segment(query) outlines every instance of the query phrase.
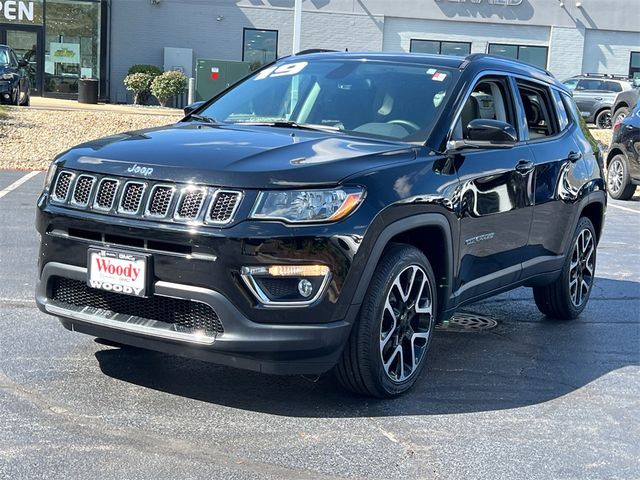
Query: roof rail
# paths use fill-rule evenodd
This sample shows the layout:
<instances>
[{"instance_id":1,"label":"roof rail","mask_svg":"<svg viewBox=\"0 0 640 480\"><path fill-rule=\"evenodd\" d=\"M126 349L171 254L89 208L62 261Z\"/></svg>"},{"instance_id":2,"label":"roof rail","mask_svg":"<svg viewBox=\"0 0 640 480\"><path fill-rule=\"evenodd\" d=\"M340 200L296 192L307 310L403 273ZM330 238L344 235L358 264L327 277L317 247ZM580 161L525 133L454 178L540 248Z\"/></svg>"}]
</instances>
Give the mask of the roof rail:
<instances>
[{"instance_id":1,"label":"roof rail","mask_svg":"<svg viewBox=\"0 0 640 480\"><path fill-rule=\"evenodd\" d=\"M581 75L583 76L595 78L604 78L619 79L623 79L627 80L630 78L628 75L620 74L598 73L585 73Z\"/></svg>"},{"instance_id":2,"label":"roof rail","mask_svg":"<svg viewBox=\"0 0 640 480\"><path fill-rule=\"evenodd\" d=\"M315 49L309 49L303 50L294 54L295 56L311 54L318 53L337 52L337 50L327 49L313 48Z\"/></svg>"},{"instance_id":3,"label":"roof rail","mask_svg":"<svg viewBox=\"0 0 640 480\"><path fill-rule=\"evenodd\" d=\"M514 59L497 55L482 53L474 53L466 56L464 62L460 65L460 69L464 69L469 63L482 59L491 59L509 62L519 66L524 66L535 69L552 78L555 78L551 72L545 69L529 63L524 62Z\"/></svg>"}]
</instances>

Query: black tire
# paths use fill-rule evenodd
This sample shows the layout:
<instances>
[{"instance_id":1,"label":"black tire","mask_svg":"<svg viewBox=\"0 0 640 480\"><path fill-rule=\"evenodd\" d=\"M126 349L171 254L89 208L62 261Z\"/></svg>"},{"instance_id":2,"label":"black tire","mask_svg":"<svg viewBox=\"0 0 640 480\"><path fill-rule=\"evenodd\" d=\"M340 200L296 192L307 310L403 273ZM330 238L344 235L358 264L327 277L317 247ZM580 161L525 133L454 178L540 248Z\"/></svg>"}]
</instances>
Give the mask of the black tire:
<instances>
[{"instance_id":1,"label":"black tire","mask_svg":"<svg viewBox=\"0 0 640 480\"><path fill-rule=\"evenodd\" d=\"M628 116L629 112L629 108L622 106L624 107L619 107L614 113L611 120L612 126L616 124L618 121L619 117L625 118L624 117Z\"/></svg>"},{"instance_id":2,"label":"black tire","mask_svg":"<svg viewBox=\"0 0 640 480\"><path fill-rule=\"evenodd\" d=\"M20 89L19 84L16 90L14 98L11 99L11 105L18 106L20 105Z\"/></svg>"},{"instance_id":3,"label":"black tire","mask_svg":"<svg viewBox=\"0 0 640 480\"><path fill-rule=\"evenodd\" d=\"M425 255L419 250L411 246L396 244L388 248L377 266L343 354L335 370L338 381L347 389L359 394L381 398L395 397L409 390L415 383L425 364L433 333L437 308L437 292L434 273ZM401 285L407 282L408 298L403 301L404 292ZM404 356L411 356L411 366L405 364ZM413 294L416 298L415 304L411 306ZM416 304L422 312L416 312ZM397 320L393 320L391 310ZM389 360L383 362L385 355Z\"/></svg>"},{"instance_id":4,"label":"black tire","mask_svg":"<svg viewBox=\"0 0 640 480\"><path fill-rule=\"evenodd\" d=\"M595 277L596 257L596 234L592 222L586 217L581 217L572 238L570 247L559 278L547 286L532 288L536 305L541 312L551 319L568 320L577 318L587 305ZM591 255L584 264L581 254L579 240L582 235L589 235L592 249ZM575 280L576 287L580 287L580 291L572 289ZM590 266L592 272L588 275L586 266ZM584 290L582 280L588 284L585 292ZM573 266L577 259L577 265Z\"/></svg>"},{"instance_id":5,"label":"black tire","mask_svg":"<svg viewBox=\"0 0 640 480\"><path fill-rule=\"evenodd\" d=\"M602 110L596 115L595 119L595 123L598 129L611 129L612 125L611 120L611 113L609 108L607 108Z\"/></svg>"},{"instance_id":6,"label":"black tire","mask_svg":"<svg viewBox=\"0 0 640 480\"><path fill-rule=\"evenodd\" d=\"M607 190L609 194L613 199L622 200L628 200L632 198L635 192L636 187L631 180L626 159L622 154L616 154L609 162L607 169Z\"/></svg>"},{"instance_id":7,"label":"black tire","mask_svg":"<svg viewBox=\"0 0 640 480\"><path fill-rule=\"evenodd\" d=\"M30 92L27 92L24 97L20 103L20 106L30 106Z\"/></svg>"}]
</instances>

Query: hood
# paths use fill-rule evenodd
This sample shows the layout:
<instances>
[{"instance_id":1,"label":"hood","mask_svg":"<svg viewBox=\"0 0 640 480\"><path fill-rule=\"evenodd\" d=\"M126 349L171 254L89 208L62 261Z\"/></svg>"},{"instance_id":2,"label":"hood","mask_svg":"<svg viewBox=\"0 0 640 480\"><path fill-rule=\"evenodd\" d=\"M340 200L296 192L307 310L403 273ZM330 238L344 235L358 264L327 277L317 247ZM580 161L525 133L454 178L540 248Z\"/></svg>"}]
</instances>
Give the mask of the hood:
<instances>
[{"instance_id":1,"label":"hood","mask_svg":"<svg viewBox=\"0 0 640 480\"><path fill-rule=\"evenodd\" d=\"M356 173L394 162L413 159L415 155L414 148L406 144L353 137L342 134L283 128L231 125L210 125L191 122L111 136L77 146L61 155L57 161L68 168L112 175L181 182L189 182L237 188L284 188L307 185L330 185Z\"/></svg>"}]
</instances>

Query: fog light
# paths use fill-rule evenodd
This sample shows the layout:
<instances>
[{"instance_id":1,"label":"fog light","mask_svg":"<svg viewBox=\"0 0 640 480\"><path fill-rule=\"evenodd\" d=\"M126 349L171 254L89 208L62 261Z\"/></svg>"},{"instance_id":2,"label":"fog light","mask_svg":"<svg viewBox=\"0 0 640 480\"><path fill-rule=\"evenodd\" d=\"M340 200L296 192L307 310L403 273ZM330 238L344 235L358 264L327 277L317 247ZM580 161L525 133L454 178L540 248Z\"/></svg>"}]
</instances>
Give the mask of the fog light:
<instances>
[{"instance_id":1,"label":"fog light","mask_svg":"<svg viewBox=\"0 0 640 480\"><path fill-rule=\"evenodd\" d=\"M309 280L305 279L303 279L299 281L298 286L298 290L301 296L308 298L313 292L313 288L312 284Z\"/></svg>"}]
</instances>

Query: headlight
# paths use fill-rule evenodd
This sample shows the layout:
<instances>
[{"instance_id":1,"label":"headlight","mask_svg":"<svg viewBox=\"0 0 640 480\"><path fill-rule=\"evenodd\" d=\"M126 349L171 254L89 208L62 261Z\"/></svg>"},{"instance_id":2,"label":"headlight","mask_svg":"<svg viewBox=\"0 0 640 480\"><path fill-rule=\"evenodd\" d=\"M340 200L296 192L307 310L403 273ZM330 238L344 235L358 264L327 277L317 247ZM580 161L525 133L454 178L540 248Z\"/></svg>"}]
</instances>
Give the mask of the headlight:
<instances>
[{"instance_id":1,"label":"headlight","mask_svg":"<svg viewBox=\"0 0 640 480\"><path fill-rule=\"evenodd\" d=\"M280 220L293 223L329 222L336 221L345 217L355 210L364 197L364 190L357 188L345 188L339 189L307 190L271 191L260 193L251 215L253 219Z\"/></svg>"},{"instance_id":2,"label":"headlight","mask_svg":"<svg viewBox=\"0 0 640 480\"><path fill-rule=\"evenodd\" d=\"M54 179L57 168L57 164L54 162L52 162L49 167L46 174L44 182L43 189L44 191L48 191L50 189L53 179Z\"/></svg>"}]
</instances>

